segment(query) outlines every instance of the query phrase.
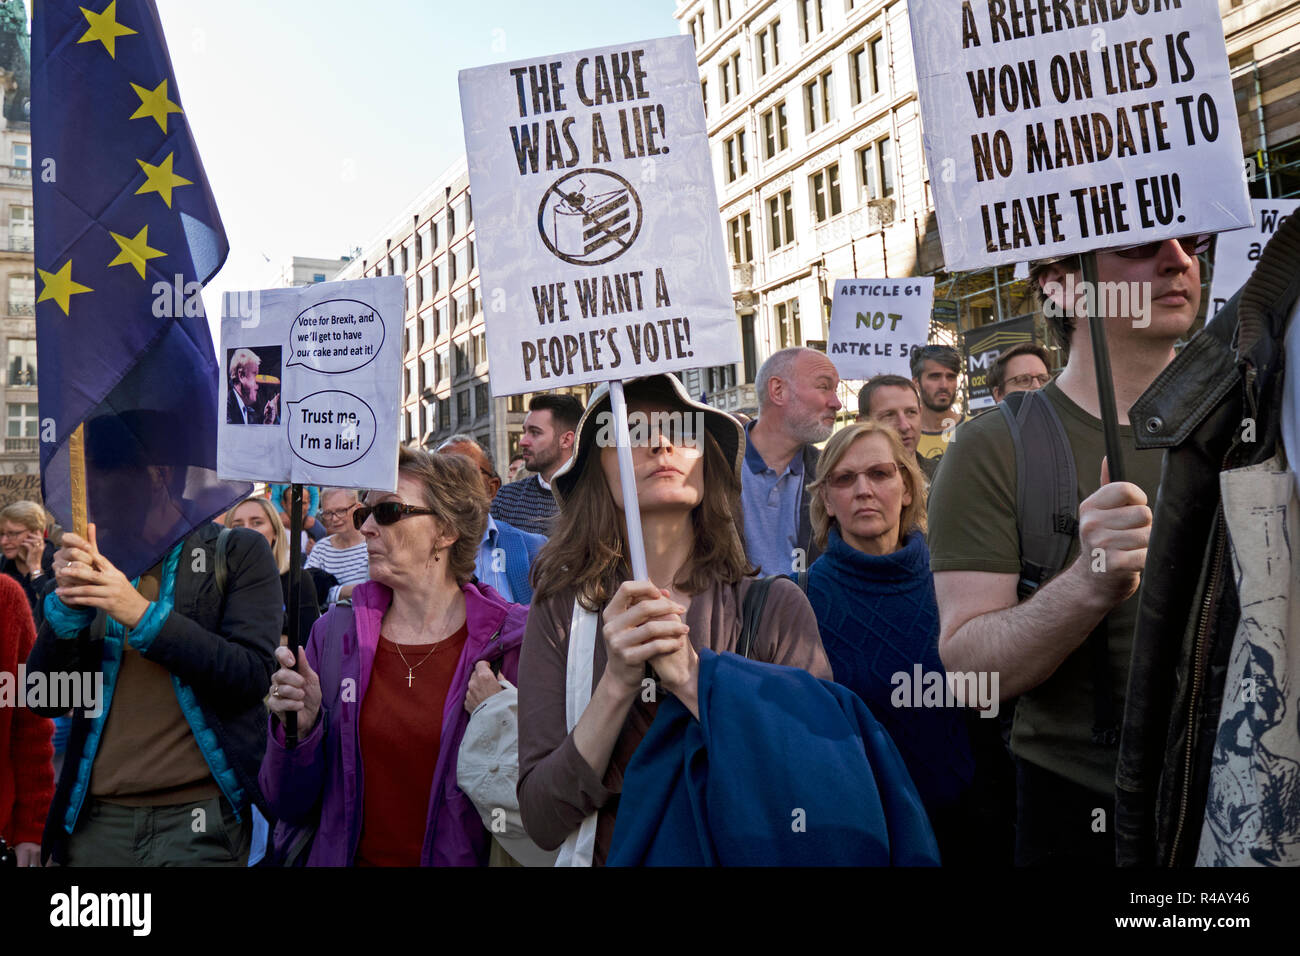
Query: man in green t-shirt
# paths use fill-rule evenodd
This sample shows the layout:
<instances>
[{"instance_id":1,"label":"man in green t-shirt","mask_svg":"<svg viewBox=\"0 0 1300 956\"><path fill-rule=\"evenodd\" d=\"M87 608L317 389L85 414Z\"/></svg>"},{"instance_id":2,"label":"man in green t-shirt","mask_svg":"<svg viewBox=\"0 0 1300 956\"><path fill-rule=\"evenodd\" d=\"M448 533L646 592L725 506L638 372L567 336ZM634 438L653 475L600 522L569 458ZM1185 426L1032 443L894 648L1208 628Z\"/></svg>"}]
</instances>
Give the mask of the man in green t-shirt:
<instances>
[{"instance_id":1,"label":"man in green t-shirt","mask_svg":"<svg viewBox=\"0 0 1300 956\"><path fill-rule=\"evenodd\" d=\"M1097 387L1078 256L1035 264L1030 278L1044 298L1045 314L1070 358L1061 375L1044 389L1064 426L1075 460L1079 490L1078 533L1064 568L1022 603L1016 595L1021 563L1017 529L1015 452L1002 414L986 414L961 425L949 445L929 497L929 544L941 619L940 653L948 671L996 672L1002 700L1019 697L1010 746L1017 759L1017 864L1114 865L1113 815L1116 747L1094 741L1094 663L1084 642L1105 621L1108 653L1107 677L1116 714L1122 714L1140 583L1160 473L1161 454L1135 449L1127 410L1174 356L1174 344L1192 327L1200 302L1199 238L1191 237L1096 253L1100 290L1125 288L1131 314L1107 316L1106 324L1127 481L1108 483Z\"/></svg>"}]
</instances>

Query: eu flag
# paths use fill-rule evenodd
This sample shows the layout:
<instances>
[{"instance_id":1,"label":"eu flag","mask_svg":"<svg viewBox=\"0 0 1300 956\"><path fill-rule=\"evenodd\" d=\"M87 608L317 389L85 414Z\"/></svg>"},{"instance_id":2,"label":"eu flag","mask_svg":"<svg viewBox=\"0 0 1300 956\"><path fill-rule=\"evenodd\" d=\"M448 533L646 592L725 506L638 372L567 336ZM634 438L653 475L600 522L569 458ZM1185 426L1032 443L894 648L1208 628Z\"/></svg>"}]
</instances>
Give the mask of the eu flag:
<instances>
[{"instance_id":1,"label":"eu flag","mask_svg":"<svg viewBox=\"0 0 1300 956\"><path fill-rule=\"evenodd\" d=\"M33 148L42 488L46 504L66 528L71 524L68 436L84 421L88 516L96 525L100 551L130 578L149 568L178 540L250 491L249 485L219 481L215 470L219 372L200 294L201 287L220 269L229 248L183 108L153 0L40 0L33 13L31 125Z\"/></svg>"}]
</instances>

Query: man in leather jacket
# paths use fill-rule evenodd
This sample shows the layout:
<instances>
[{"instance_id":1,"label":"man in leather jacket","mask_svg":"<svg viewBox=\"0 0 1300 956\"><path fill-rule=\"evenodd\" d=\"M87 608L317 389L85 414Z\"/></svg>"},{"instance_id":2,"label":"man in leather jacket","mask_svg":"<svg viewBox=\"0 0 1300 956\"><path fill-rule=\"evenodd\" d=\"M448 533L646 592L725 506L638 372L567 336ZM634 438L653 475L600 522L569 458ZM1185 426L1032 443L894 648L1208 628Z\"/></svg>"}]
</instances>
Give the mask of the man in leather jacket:
<instances>
[{"instance_id":1,"label":"man in leather jacket","mask_svg":"<svg viewBox=\"0 0 1300 956\"><path fill-rule=\"evenodd\" d=\"M1142 585L1117 770L1116 840L1119 865L1190 866L1196 862L1231 649L1240 614L1232 561L1228 559L1220 483L1221 472L1266 462L1280 451L1284 375L1283 336L1300 294L1300 216L1287 218L1266 248L1250 280L1152 383L1130 411L1139 448L1167 448Z\"/></svg>"}]
</instances>

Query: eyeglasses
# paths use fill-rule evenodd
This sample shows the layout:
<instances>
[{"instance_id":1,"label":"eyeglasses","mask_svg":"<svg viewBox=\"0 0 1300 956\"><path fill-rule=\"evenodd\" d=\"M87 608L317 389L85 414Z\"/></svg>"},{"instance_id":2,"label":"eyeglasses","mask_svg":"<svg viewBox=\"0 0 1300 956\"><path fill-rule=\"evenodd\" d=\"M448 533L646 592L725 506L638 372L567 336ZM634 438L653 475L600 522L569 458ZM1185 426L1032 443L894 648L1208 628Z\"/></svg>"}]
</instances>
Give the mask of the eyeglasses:
<instances>
[{"instance_id":1,"label":"eyeglasses","mask_svg":"<svg viewBox=\"0 0 1300 956\"><path fill-rule=\"evenodd\" d=\"M1128 247L1105 250L1122 258L1134 260L1148 259L1157 256L1165 240L1160 240ZM1213 236L1209 234L1197 235L1199 236L1181 237L1176 240L1188 256L1200 255L1208 252Z\"/></svg>"},{"instance_id":2,"label":"eyeglasses","mask_svg":"<svg viewBox=\"0 0 1300 956\"><path fill-rule=\"evenodd\" d=\"M1050 374L1043 374L1039 375L1031 374L1023 374L1007 379L1005 383L1008 387L1026 390L1044 387L1051 379Z\"/></svg>"},{"instance_id":3,"label":"eyeglasses","mask_svg":"<svg viewBox=\"0 0 1300 956\"><path fill-rule=\"evenodd\" d=\"M359 502L343 509L325 510L318 512L322 519L330 521L343 518L354 508L359 507Z\"/></svg>"},{"instance_id":4,"label":"eyeglasses","mask_svg":"<svg viewBox=\"0 0 1300 956\"><path fill-rule=\"evenodd\" d=\"M890 462L876 465L864 471L838 471L831 474L827 480L827 484L835 490L846 490L856 487L859 476L865 476L870 484L877 488L889 483L898 473L898 464Z\"/></svg>"},{"instance_id":5,"label":"eyeglasses","mask_svg":"<svg viewBox=\"0 0 1300 956\"><path fill-rule=\"evenodd\" d=\"M432 509L415 506L398 502L386 501L373 506L359 506L353 513L353 521L355 529L360 530L365 522L372 514L379 525L386 526L394 524L405 517L413 515L431 515L435 513Z\"/></svg>"}]
</instances>

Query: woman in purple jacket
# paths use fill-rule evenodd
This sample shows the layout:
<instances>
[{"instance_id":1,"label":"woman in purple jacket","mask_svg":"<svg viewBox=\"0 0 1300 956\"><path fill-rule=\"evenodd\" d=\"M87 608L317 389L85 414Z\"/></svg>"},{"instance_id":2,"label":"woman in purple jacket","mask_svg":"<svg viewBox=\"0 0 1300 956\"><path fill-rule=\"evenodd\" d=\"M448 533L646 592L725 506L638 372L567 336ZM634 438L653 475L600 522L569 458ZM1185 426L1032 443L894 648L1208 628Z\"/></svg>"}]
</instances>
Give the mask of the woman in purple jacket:
<instances>
[{"instance_id":1,"label":"woman in purple jacket","mask_svg":"<svg viewBox=\"0 0 1300 956\"><path fill-rule=\"evenodd\" d=\"M514 682L527 608L506 602L493 588L471 580L486 525L488 502L476 470L465 458L400 449L397 492L372 492L352 517L367 541L371 580L355 587L352 608L336 607L318 621L296 664L288 648L278 649L270 696L270 736L259 779L271 810L280 820L274 839L278 858L305 853L306 839L319 818L305 863L314 866L485 865L491 842L474 805L456 784L456 761L469 716L479 702L501 689L493 669ZM298 713L299 744L286 748L283 721L288 713Z\"/></svg>"}]
</instances>

